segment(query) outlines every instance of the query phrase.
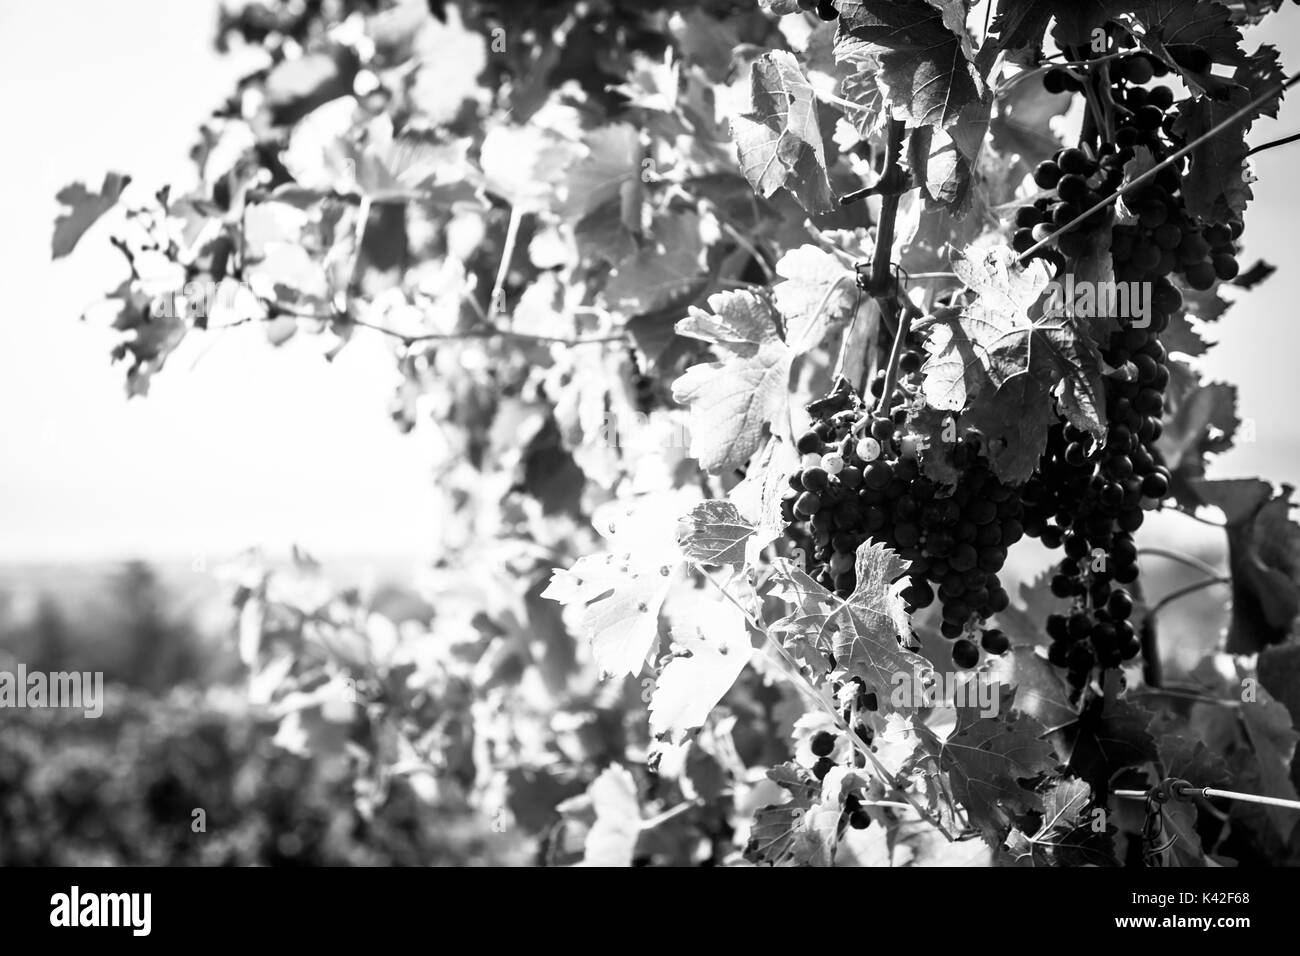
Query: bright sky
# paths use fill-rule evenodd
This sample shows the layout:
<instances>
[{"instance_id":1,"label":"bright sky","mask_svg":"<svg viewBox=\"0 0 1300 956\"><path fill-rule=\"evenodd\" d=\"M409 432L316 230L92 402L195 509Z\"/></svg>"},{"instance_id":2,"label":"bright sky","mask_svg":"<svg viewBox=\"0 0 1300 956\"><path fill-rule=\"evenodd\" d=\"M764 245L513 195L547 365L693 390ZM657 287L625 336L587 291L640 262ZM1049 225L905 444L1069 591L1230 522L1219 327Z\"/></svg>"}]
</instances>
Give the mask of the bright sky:
<instances>
[{"instance_id":1,"label":"bright sky","mask_svg":"<svg viewBox=\"0 0 1300 956\"><path fill-rule=\"evenodd\" d=\"M70 261L49 262L49 240L58 188L77 178L97 186L106 168L127 171L151 187L187 179L189 150L199 123L233 86L239 65L219 58L209 45L216 4L199 0L66 0L58 5L0 4L0 34L10 39L0 65L0 98L8 147L0 189L0 271L5 309L0 322L0 561L218 556L255 543L279 550L296 541L324 556L420 555L433 526L428 455L419 436L402 436L388 423L387 406L395 376L386 341L360 335L331 365L305 342L274 351L252 327L191 341L174 356L147 399L125 400L122 368L109 366L109 335L77 321L82 309L123 277L117 254L102 252L103 230L92 231ZM1300 484L1296 303L1300 282L1297 192L1299 143L1258 156L1257 200L1248 219L1246 261L1261 255L1280 267L1277 275L1233 310L1220 326L1223 340L1206 363L1211 375L1239 383L1242 415L1254 420L1256 439L1220 459L1212 477L1256 474ZM1276 43L1292 70L1300 64L1300 10L1289 3L1252 39ZM1261 142L1300 129L1300 104L1284 105L1279 123L1260 123L1254 138Z\"/></svg>"}]
</instances>

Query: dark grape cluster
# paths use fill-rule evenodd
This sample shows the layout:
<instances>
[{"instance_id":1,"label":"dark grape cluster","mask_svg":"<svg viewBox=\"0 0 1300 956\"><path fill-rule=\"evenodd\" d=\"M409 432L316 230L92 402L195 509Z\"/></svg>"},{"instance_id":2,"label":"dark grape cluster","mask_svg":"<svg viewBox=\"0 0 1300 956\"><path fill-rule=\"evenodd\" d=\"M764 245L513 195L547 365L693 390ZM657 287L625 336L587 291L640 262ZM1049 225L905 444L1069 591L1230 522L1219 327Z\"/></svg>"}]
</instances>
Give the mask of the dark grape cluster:
<instances>
[{"instance_id":1,"label":"dark grape cluster","mask_svg":"<svg viewBox=\"0 0 1300 956\"><path fill-rule=\"evenodd\" d=\"M1054 243L1035 252L1058 268L1068 259L1082 258L1092 250L1095 236L1109 221L1104 207L1066 230L1072 222L1122 187L1126 165L1135 159L1139 146L1150 151L1153 163L1158 163L1183 144L1175 134L1174 92L1168 85L1142 86L1169 71L1161 61L1144 53L1134 53L1110 62L1116 130L1113 142L1100 143L1092 153L1085 147L1064 148L1035 168L1033 181L1046 193L1017 210L1012 245L1019 253L1050 237ZM1209 289L1216 280L1230 280L1239 273L1234 244L1242 232L1241 222L1203 227L1185 213L1179 194L1186 157L1158 171L1152 178L1124 197L1125 206L1137 221L1114 226L1110 238L1117 282L1148 281L1154 277L1180 273L1192 289ZM1044 87L1053 92L1082 88L1079 80L1067 71L1055 69L1044 75ZM1069 78L1069 84L1061 88L1060 74Z\"/></svg>"},{"instance_id":2,"label":"dark grape cluster","mask_svg":"<svg viewBox=\"0 0 1300 956\"><path fill-rule=\"evenodd\" d=\"M901 593L910 611L941 601L943 636L954 640L953 659L960 667L973 667L979 660L979 647L970 637L977 622L1008 607L1009 597L998 577L1010 547L1023 535L1020 497L991 472L979 452L979 437L974 431L958 437L951 456L961 475L954 489L944 488L921 474L915 449L898 430L907 413L900 407L889 417L871 415L854 395L843 393L812 404L809 412L824 414L796 444L802 457L801 470L790 477L791 494L782 502L785 520L805 523L813 547L810 574L842 598L851 594L856 584L855 559L858 546L869 540L886 545L909 562L909 581ZM1006 650L1006 638L998 632L983 635L984 648L993 654ZM899 368L909 375L920 371L920 354L907 352Z\"/></svg>"},{"instance_id":3,"label":"dark grape cluster","mask_svg":"<svg viewBox=\"0 0 1300 956\"><path fill-rule=\"evenodd\" d=\"M1065 669L1076 694L1087 684L1094 667L1113 667L1138 655L1141 641L1130 620L1134 599L1127 587L1138 579L1137 551L1132 534L1144 523L1144 505L1156 505L1169 494L1170 474L1155 443L1161 434L1165 390L1169 381L1166 349L1158 339L1183 304L1183 296L1169 276L1178 273L1191 288L1204 289L1236 275L1235 241L1241 224L1202 226L1186 213L1181 194L1181 163L1166 167L1122 198L1136 222L1120 222L1111 228L1110 251L1116 281L1147 291L1146 322L1134 321L1136 308L1118 316L1120 326L1103 345L1101 355L1111 369L1106 386L1106 439L1101 444L1070 424L1055 425L1035 476L1022 487L1025 532L1064 554L1051 581L1052 593L1075 602L1070 613L1049 616L1050 660ZM1036 184L1057 194L1040 207L1060 226L1083 211L1061 206L1084 205L1121 188L1125 167L1144 146L1157 164L1180 145L1173 136L1173 93L1167 86L1142 86L1167 69L1143 53L1111 61L1112 97L1118 108L1115 142L1062 151L1035 171ZM1103 221L1085 223L1058 238L1058 249L1069 258L1085 254Z\"/></svg>"}]
</instances>

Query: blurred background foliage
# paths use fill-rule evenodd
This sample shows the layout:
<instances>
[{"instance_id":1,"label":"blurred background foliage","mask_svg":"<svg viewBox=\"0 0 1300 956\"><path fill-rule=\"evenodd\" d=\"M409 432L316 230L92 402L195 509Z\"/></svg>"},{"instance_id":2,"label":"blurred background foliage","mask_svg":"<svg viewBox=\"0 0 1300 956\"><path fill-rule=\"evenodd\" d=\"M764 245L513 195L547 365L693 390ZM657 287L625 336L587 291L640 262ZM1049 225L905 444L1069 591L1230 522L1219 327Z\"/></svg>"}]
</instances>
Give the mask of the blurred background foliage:
<instances>
[{"instance_id":1,"label":"blurred background foliage","mask_svg":"<svg viewBox=\"0 0 1300 956\"><path fill-rule=\"evenodd\" d=\"M359 806L346 762L296 755L273 742L278 722L250 704L229 632L229 609L211 578L184 570L171 575L136 561L120 566L0 569L0 669L104 671L106 699L102 718L87 720L79 710L0 708L0 865L456 865L519 862L523 852L516 842L453 800L425 801L400 779L391 781L384 800L369 810ZM387 597L393 607L419 605L411 596L392 589ZM194 810L203 810L204 829L196 830Z\"/></svg>"}]
</instances>

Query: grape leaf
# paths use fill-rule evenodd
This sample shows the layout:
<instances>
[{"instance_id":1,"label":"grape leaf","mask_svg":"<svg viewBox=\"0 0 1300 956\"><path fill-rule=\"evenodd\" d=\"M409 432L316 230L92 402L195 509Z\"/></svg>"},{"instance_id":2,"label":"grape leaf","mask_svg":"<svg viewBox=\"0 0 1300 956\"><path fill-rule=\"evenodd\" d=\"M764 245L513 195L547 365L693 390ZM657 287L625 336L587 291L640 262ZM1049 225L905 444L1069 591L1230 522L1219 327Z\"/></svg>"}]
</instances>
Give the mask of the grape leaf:
<instances>
[{"instance_id":1,"label":"grape leaf","mask_svg":"<svg viewBox=\"0 0 1300 956\"><path fill-rule=\"evenodd\" d=\"M641 826L641 816L635 779L627 769L618 765L610 765L589 786L587 793L595 812L595 821L586 834L583 858L578 866L631 867Z\"/></svg>"},{"instance_id":2,"label":"grape leaf","mask_svg":"<svg viewBox=\"0 0 1300 956\"><path fill-rule=\"evenodd\" d=\"M1179 353L1194 358L1203 355L1208 351L1209 345L1204 339L1196 326L1192 324L1191 313L1185 310L1181 310L1171 315L1168 327L1161 334L1160 340L1169 353Z\"/></svg>"},{"instance_id":3,"label":"grape leaf","mask_svg":"<svg viewBox=\"0 0 1300 956\"><path fill-rule=\"evenodd\" d=\"M672 633L673 644L690 656L676 656L666 664L655 683L649 706L651 732L656 736L668 736L674 743L681 743L689 730L702 726L713 708L736 681L751 656L751 647L745 616L732 603L719 601L709 606L709 610L693 628L675 628Z\"/></svg>"},{"instance_id":4,"label":"grape leaf","mask_svg":"<svg viewBox=\"0 0 1300 956\"><path fill-rule=\"evenodd\" d=\"M790 370L795 353L777 336L775 317L767 299L750 292L720 292L708 298L711 314L695 309L677 325L678 333L712 342L727 357L725 361L693 366L672 384L674 401L690 406L690 455L712 474L742 466L760 448L766 425L783 420L787 408Z\"/></svg>"},{"instance_id":5,"label":"grape leaf","mask_svg":"<svg viewBox=\"0 0 1300 956\"><path fill-rule=\"evenodd\" d=\"M162 370L167 358L180 344L190 328L182 318L162 312L154 314L146 297L137 287L133 291L131 283L125 281L105 303L114 310L110 328L121 334L110 354L114 363L129 358L126 379L127 396L141 396L147 394L154 374Z\"/></svg>"},{"instance_id":6,"label":"grape leaf","mask_svg":"<svg viewBox=\"0 0 1300 956\"><path fill-rule=\"evenodd\" d=\"M1235 386L1221 383L1203 384L1196 373L1181 361L1171 361L1168 366L1171 374L1166 393L1166 408L1163 431L1156 444L1172 474L1174 495L1180 502L1192 506L1201 502L1192 484L1205 476L1205 455L1212 453L1222 453L1231 448L1234 435L1240 423L1236 410L1237 391Z\"/></svg>"},{"instance_id":7,"label":"grape leaf","mask_svg":"<svg viewBox=\"0 0 1300 956\"><path fill-rule=\"evenodd\" d=\"M995 99L996 111L990 122L991 142L993 147L1004 156L1016 155L1022 175L1030 173L1039 162L1050 157L1062 147L1062 141L1051 129L1051 121L1067 111L1073 99L1070 93L1050 94L1040 82L1024 81L1012 85Z\"/></svg>"},{"instance_id":8,"label":"grape leaf","mask_svg":"<svg viewBox=\"0 0 1300 956\"><path fill-rule=\"evenodd\" d=\"M1066 600L1057 597L1051 592L1050 585L1055 569L1049 567L1037 575L1031 582L1021 581L1019 585L1019 600L1024 605L1023 609L1015 602L996 616L997 623L1008 635L1013 645L1022 644L1030 646L1050 644L1050 639L1044 630L1047 614L1068 612L1069 605Z\"/></svg>"},{"instance_id":9,"label":"grape leaf","mask_svg":"<svg viewBox=\"0 0 1300 956\"><path fill-rule=\"evenodd\" d=\"M598 510L592 521L608 542L609 552L581 556L569 570L555 569L543 596L580 610L580 628L591 643L596 663L603 673L615 676L638 673L658 638L658 615L682 558L675 539L676 517L680 514L681 496L668 494L642 498L632 503L614 502Z\"/></svg>"},{"instance_id":10,"label":"grape leaf","mask_svg":"<svg viewBox=\"0 0 1300 956\"><path fill-rule=\"evenodd\" d=\"M896 582L905 574L906 565L896 553L881 544L868 541L858 547L855 562L856 587L844 602L834 599L837 608L830 618L837 630L834 642L834 652L839 670L862 678L868 688L875 690L883 712L898 711L906 715L913 712L910 705L884 701L899 674L922 677L932 670L925 659L901 646L900 641L909 642L913 637L908 613Z\"/></svg>"},{"instance_id":11,"label":"grape leaf","mask_svg":"<svg viewBox=\"0 0 1300 956\"><path fill-rule=\"evenodd\" d=\"M1059 44L1086 45L1091 41L1094 30L1118 13L1130 11L1135 4L1121 0L1001 0L997 6L997 13L990 26L990 33L997 36L997 49L1020 55L1017 61L1025 61L1024 53L1035 65L1042 46L1044 33L1050 20L1055 17L1057 24L1054 35Z\"/></svg>"},{"instance_id":12,"label":"grape leaf","mask_svg":"<svg viewBox=\"0 0 1300 956\"><path fill-rule=\"evenodd\" d=\"M988 673L989 679L1015 689L1014 708L1033 718L1050 733L1077 720L1078 713L1070 702L1067 689L1050 663L1035 652L1034 647L1021 644L1013 647L1005 654L995 659Z\"/></svg>"},{"instance_id":13,"label":"grape leaf","mask_svg":"<svg viewBox=\"0 0 1300 956\"><path fill-rule=\"evenodd\" d=\"M979 297L962 313L941 309L924 327L928 333L923 392L927 403L935 408L964 411L963 424L978 428L990 438L988 453L995 472L1006 481L1020 482L1029 477L1045 447L1047 426L1053 419L1053 397L1072 423L1100 437L1105 431L1099 354L1082 321L1070 315L1046 313L1032 320L1029 311L1037 304L1048 285L1047 267L1036 261L1024 269L1016 268L1011 250L997 246L978 260L954 254L953 270Z\"/></svg>"},{"instance_id":14,"label":"grape leaf","mask_svg":"<svg viewBox=\"0 0 1300 956\"><path fill-rule=\"evenodd\" d=\"M1211 73L1214 64L1238 66L1246 59L1239 48L1241 34L1231 23L1229 9L1213 0L1148 0L1142 16L1149 27L1138 36L1141 44L1179 73L1193 91L1220 95L1229 82ZM1193 71L1186 66L1185 53L1196 48L1203 50L1210 56L1210 67L1202 71Z\"/></svg>"},{"instance_id":15,"label":"grape leaf","mask_svg":"<svg viewBox=\"0 0 1300 956\"><path fill-rule=\"evenodd\" d=\"M1222 785L1229 781L1231 776L1222 757L1208 749L1201 740L1174 733L1162 733L1156 740L1158 756L1166 774L1172 777L1186 780L1195 787L1214 787Z\"/></svg>"},{"instance_id":16,"label":"grape leaf","mask_svg":"<svg viewBox=\"0 0 1300 956\"><path fill-rule=\"evenodd\" d=\"M787 189L809 213L826 212L836 208L832 201L825 157L814 92L793 54L780 50L764 53L751 64L752 110L733 118L733 133L742 170L754 190L763 197L770 197L779 189Z\"/></svg>"},{"instance_id":17,"label":"grape leaf","mask_svg":"<svg viewBox=\"0 0 1300 956\"><path fill-rule=\"evenodd\" d=\"M654 224L654 241L619 263L614 275L606 285L603 294L607 306L629 315L644 315L693 298L701 292L708 280L701 263L704 248L701 237L699 215L691 210L659 216Z\"/></svg>"},{"instance_id":18,"label":"grape leaf","mask_svg":"<svg viewBox=\"0 0 1300 956\"><path fill-rule=\"evenodd\" d=\"M1292 638L1284 643L1265 648L1259 655L1256 666L1257 675L1262 686L1285 706L1291 715L1294 723L1300 723L1300 644Z\"/></svg>"},{"instance_id":19,"label":"grape leaf","mask_svg":"<svg viewBox=\"0 0 1300 956\"><path fill-rule=\"evenodd\" d=\"M603 673L611 675L634 674L640 670L658 635L657 613L669 591L672 567L666 566L670 573L632 571L614 563L614 555L588 555L582 557L567 571L557 569L543 596L563 603L584 605L582 629L592 645L596 660Z\"/></svg>"},{"instance_id":20,"label":"grape leaf","mask_svg":"<svg viewBox=\"0 0 1300 956\"><path fill-rule=\"evenodd\" d=\"M955 124L965 106L987 100L988 90L972 60L973 41L966 29L960 7L923 0L842 0L838 6L840 17L835 49L836 59L879 63L876 79L892 118L906 120L910 126L934 125L942 129Z\"/></svg>"},{"instance_id":21,"label":"grape leaf","mask_svg":"<svg viewBox=\"0 0 1300 956\"><path fill-rule=\"evenodd\" d=\"M771 633L787 635L787 645L803 646L807 656L833 650L839 672L861 678L877 695L882 712L915 713L920 705L917 700L890 700L897 679L923 679L934 670L926 659L901 645L899 639L911 640L912 629L897 583L907 568L899 556L881 544L866 542L858 548L855 567L857 586L847 599L838 599L805 572L782 558L773 563L773 594L796 606L792 612L770 626Z\"/></svg>"},{"instance_id":22,"label":"grape leaf","mask_svg":"<svg viewBox=\"0 0 1300 956\"><path fill-rule=\"evenodd\" d=\"M100 218L117 203L126 187L131 181L131 177L117 172L107 172L98 193L89 191L83 182L75 182L67 185L56 194L56 199L65 209L56 217L51 244L52 258L57 259L69 254L86 231Z\"/></svg>"},{"instance_id":23,"label":"grape leaf","mask_svg":"<svg viewBox=\"0 0 1300 956\"><path fill-rule=\"evenodd\" d=\"M1218 507L1225 513L1230 568L1232 576L1232 614L1224 650L1231 654L1252 654L1288 638L1300 608L1300 526L1290 519L1290 489L1274 497L1268 483L1255 479L1221 481L1196 480L1190 483L1201 501Z\"/></svg>"},{"instance_id":24,"label":"grape leaf","mask_svg":"<svg viewBox=\"0 0 1300 956\"><path fill-rule=\"evenodd\" d=\"M1265 280L1278 270L1276 266L1259 258L1252 266L1242 270L1232 281L1232 285L1242 288L1251 289L1257 284Z\"/></svg>"},{"instance_id":25,"label":"grape leaf","mask_svg":"<svg viewBox=\"0 0 1300 956\"><path fill-rule=\"evenodd\" d=\"M503 198L512 205L531 210L550 208L556 203L571 164L581 156L581 147L562 138L555 132L533 125L520 126L497 126L484 135L480 150L480 160L486 189Z\"/></svg>"},{"instance_id":26,"label":"grape leaf","mask_svg":"<svg viewBox=\"0 0 1300 956\"><path fill-rule=\"evenodd\" d=\"M1113 843L1107 830L1094 831L1087 808L1091 800L1091 790L1085 781L1066 778L1055 781L1043 794L1042 823L1032 837L1015 828L1008 836L1005 845L1012 862L1019 866L1076 866L1081 865L1116 866Z\"/></svg>"},{"instance_id":27,"label":"grape leaf","mask_svg":"<svg viewBox=\"0 0 1300 956\"><path fill-rule=\"evenodd\" d=\"M1262 689L1257 700L1244 702L1240 711L1242 720L1258 760L1260 782L1263 786L1265 795L1293 801L1298 799L1296 790L1290 776L1292 762L1300 735L1294 729L1287 709ZM1283 841L1288 841L1297 823L1296 813L1286 808L1269 806L1265 809Z\"/></svg>"},{"instance_id":28,"label":"grape leaf","mask_svg":"<svg viewBox=\"0 0 1300 956\"><path fill-rule=\"evenodd\" d=\"M1206 138L1190 154L1182 188L1188 213L1208 222L1221 223L1240 216L1253 196L1245 166L1249 148L1245 139L1255 119L1261 116L1275 117L1281 99L1284 76L1277 61L1277 52L1273 47L1262 46L1233 73L1234 84L1224 98L1196 97L1181 102L1173 131L1189 142L1199 138L1265 93L1271 93L1265 101L1223 130Z\"/></svg>"},{"instance_id":29,"label":"grape leaf","mask_svg":"<svg viewBox=\"0 0 1300 956\"><path fill-rule=\"evenodd\" d=\"M1107 790L1110 777L1116 770L1153 760L1157 756L1155 742L1147 730L1153 716L1145 709L1109 696L1093 700L1080 714L1075 722L1051 734L1053 747L1072 773L1088 781L1096 793Z\"/></svg>"},{"instance_id":30,"label":"grape leaf","mask_svg":"<svg viewBox=\"0 0 1300 956\"><path fill-rule=\"evenodd\" d=\"M777 308L786 320L787 340L793 350L800 353L816 347L825 337L828 324L846 319L860 296L855 286L855 274L841 259L817 246L806 244L788 252L776 262L774 272L784 280L773 287L772 296Z\"/></svg>"},{"instance_id":31,"label":"grape leaf","mask_svg":"<svg viewBox=\"0 0 1300 956\"><path fill-rule=\"evenodd\" d=\"M980 720L944 741L940 752L942 765L948 774L954 794L968 812L971 823L980 829L986 841L995 847L1000 845L1017 815L1043 808L1041 797L1020 784L1020 780L1030 780L1056 766L1051 746L1039 739L1043 728L1029 716Z\"/></svg>"},{"instance_id":32,"label":"grape leaf","mask_svg":"<svg viewBox=\"0 0 1300 956\"><path fill-rule=\"evenodd\" d=\"M588 153L569 167L565 180L566 198L561 211L577 222L607 202L617 204L621 224L633 233L641 229L640 209L642 196L642 148L639 135L634 127L623 122L588 130L582 140Z\"/></svg>"},{"instance_id":33,"label":"grape leaf","mask_svg":"<svg viewBox=\"0 0 1300 956\"><path fill-rule=\"evenodd\" d=\"M687 559L710 565L724 565L737 569L744 567L755 545L761 549L777 535L773 529L762 529L745 520L732 502L721 500L707 500L697 505L681 522L677 542Z\"/></svg>"},{"instance_id":34,"label":"grape leaf","mask_svg":"<svg viewBox=\"0 0 1300 956\"><path fill-rule=\"evenodd\" d=\"M841 84L840 93L841 97L858 105L862 109L851 111L846 117L864 140L880 127L884 112L883 94L877 82L878 63L872 60L861 69L844 79Z\"/></svg>"}]
</instances>

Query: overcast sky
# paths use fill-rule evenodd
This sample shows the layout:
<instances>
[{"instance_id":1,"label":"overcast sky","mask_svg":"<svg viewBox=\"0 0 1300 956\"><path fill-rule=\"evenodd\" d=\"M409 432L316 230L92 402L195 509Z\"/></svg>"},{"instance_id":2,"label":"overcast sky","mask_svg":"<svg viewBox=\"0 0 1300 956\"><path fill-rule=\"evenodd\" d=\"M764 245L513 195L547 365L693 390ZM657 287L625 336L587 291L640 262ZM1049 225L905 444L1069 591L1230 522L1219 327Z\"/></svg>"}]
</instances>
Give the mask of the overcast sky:
<instances>
[{"instance_id":1,"label":"overcast sky","mask_svg":"<svg viewBox=\"0 0 1300 956\"><path fill-rule=\"evenodd\" d=\"M93 232L69 261L49 262L49 240L58 188L77 178L98 184L105 169L128 171L150 188L189 177L187 154L199 123L231 88L240 69L210 48L215 4L194 0L62 0L0 5L0 33L10 41L0 64L0 94L8 146L0 188L0 270L4 308L0 321L0 561L218 556L255 543L279 550L296 541L324 555L421 554L433 528L428 458L418 435L404 437L389 425L387 410L395 374L387 341L360 334L331 365L306 342L273 351L254 328L192 338L171 360L147 399L126 400L122 369L108 363L109 336L78 321L81 309L122 278L120 260L102 249L103 232ZM1300 211L1296 187L1300 142L1259 156L1257 200L1248 219L1246 260L1262 255L1280 267L1277 275L1228 314L1207 365L1212 375L1239 383L1243 415L1253 419L1257 439L1220 459L1213 477L1256 474L1300 484L1300 332ZM1289 3L1254 39L1276 43L1293 71L1300 65L1300 9ZM1300 106L1293 102L1254 133L1258 142L1300 129Z\"/></svg>"}]
</instances>

